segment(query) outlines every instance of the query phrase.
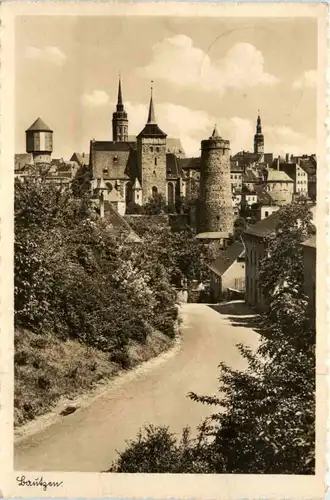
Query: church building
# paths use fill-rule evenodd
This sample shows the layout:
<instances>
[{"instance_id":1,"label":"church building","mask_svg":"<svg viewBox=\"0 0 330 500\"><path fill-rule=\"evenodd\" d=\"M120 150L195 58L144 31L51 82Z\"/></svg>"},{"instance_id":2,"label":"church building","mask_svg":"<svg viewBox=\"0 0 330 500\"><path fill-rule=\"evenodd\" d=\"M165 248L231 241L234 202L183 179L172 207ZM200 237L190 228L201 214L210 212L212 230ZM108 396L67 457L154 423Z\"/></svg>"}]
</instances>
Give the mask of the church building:
<instances>
[{"instance_id":1,"label":"church building","mask_svg":"<svg viewBox=\"0 0 330 500\"><path fill-rule=\"evenodd\" d=\"M112 118L112 141L98 141L93 139L90 143L89 163L92 175L92 188L96 188L98 180L103 179L109 194L115 189L125 203L133 202L139 205L143 205L157 195L162 195L169 205L173 205L182 193L181 176L181 171L179 165L179 159L185 156L181 143L179 139L168 138L166 133L161 130L157 123L153 98L152 87L147 120L142 131L135 137L129 136L129 118L123 103L122 85L119 78L117 105Z\"/></svg>"}]
</instances>

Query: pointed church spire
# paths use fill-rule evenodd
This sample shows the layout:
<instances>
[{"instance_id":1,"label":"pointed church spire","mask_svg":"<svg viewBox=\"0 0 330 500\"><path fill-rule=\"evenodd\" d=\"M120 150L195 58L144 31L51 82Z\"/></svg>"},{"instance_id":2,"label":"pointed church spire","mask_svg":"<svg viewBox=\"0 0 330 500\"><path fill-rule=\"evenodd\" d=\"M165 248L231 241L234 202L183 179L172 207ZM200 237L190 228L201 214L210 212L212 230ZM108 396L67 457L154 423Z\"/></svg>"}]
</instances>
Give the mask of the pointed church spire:
<instances>
[{"instance_id":1,"label":"pointed church spire","mask_svg":"<svg viewBox=\"0 0 330 500\"><path fill-rule=\"evenodd\" d=\"M119 79L118 90L118 94L117 105L123 105L122 93L121 84L121 77L119 73Z\"/></svg>"},{"instance_id":2,"label":"pointed church spire","mask_svg":"<svg viewBox=\"0 0 330 500\"><path fill-rule=\"evenodd\" d=\"M256 127L256 133L254 137L254 153L259 154L264 152L264 137L262 133L262 127L261 122L260 111L258 108L258 113Z\"/></svg>"},{"instance_id":3,"label":"pointed church spire","mask_svg":"<svg viewBox=\"0 0 330 500\"><path fill-rule=\"evenodd\" d=\"M258 114L257 119L256 130L257 134L261 134L262 132L262 127L261 122L260 111L258 108Z\"/></svg>"},{"instance_id":4,"label":"pointed church spire","mask_svg":"<svg viewBox=\"0 0 330 500\"><path fill-rule=\"evenodd\" d=\"M121 75L119 73L118 88L118 94L117 101L116 110L113 114L112 123L112 131L113 141L124 142L128 140L128 117L124 107L122 95L121 79Z\"/></svg>"},{"instance_id":5,"label":"pointed church spire","mask_svg":"<svg viewBox=\"0 0 330 500\"><path fill-rule=\"evenodd\" d=\"M153 101L153 86L152 88L153 81L151 81L151 94L149 107L148 118L147 123L152 124L156 124Z\"/></svg>"}]
</instances>

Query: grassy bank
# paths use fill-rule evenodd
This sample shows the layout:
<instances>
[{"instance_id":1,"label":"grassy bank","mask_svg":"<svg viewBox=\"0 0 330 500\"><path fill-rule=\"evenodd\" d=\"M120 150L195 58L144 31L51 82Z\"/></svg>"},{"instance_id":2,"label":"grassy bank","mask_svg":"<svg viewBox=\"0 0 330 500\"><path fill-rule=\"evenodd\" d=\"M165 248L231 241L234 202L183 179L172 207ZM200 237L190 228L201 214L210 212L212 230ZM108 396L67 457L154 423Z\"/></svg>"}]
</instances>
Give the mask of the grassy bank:
<instances>
[{"instance_id":1,"label":"grassy bank","mask_svg":"<svg viewBox=\"0 0 330 500\"><path fill-rule=\"evenodd\" d=\"M15 427L18 427L49 411L62 397L74 397L91 389L102 380L110 379L123 371L119 363L112 362L107 353L74 340L63 341L51 336L42 336L27 330L17 329L15 333L15 390L14 405ZM131 368L156 356L173 346L174 340L155 330L148 337L145 343L130 342L128 351Z\"/></svg>"}]
</instances>

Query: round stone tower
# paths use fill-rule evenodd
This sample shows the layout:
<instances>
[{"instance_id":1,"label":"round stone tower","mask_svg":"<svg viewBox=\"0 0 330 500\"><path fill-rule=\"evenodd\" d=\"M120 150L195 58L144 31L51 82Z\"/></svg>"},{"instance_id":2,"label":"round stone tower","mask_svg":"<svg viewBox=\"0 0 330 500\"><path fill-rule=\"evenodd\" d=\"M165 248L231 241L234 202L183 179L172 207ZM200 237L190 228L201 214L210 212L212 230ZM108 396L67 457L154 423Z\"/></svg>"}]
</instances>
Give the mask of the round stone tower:
<instances>
[{"instance_id":1,"label":"round stone tower","mask_svg":"<svg viewBox=\"0 0 330 500\"><path fill-rule=\"evenodd\" d=\"M51 163L51 156L53 149L53 132L39 117L26 131L26 149L27 153L32 153L34 162L35 164L42 163Z\"/></svg>"},{"instance_id":2,"label":"round stone tower","mask_svg":"<svg viewBox=\"0 0 330 500\"><path fill-rule=\"evenodd\" d=\"M222 237L227 239L233 232L234 216L232 200L230 173L230 142L221 138L215 126L211 137L201 142L200 192L198 220L198 233L224 233Z\"/></svg>"}]
</instances>

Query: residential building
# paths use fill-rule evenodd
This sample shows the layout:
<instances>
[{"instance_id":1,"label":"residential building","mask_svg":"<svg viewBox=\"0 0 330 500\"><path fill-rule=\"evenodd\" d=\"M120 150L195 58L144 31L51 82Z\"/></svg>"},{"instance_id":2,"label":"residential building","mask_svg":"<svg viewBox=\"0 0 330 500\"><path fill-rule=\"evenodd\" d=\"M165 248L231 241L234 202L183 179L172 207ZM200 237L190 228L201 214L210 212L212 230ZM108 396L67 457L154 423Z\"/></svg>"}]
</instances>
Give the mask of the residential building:
<instances>
[{"instance_id":1,"label":"residential building","mask_svg":"<svg viewBox=\"0 0 330 500\"><path fill-rule=\"evenodd\" d=\"M234 292L243 293L245 289L245 252L243 242L235 242L229 246L217 257L213 263L209 265L210 273L210 298L212 302L218 302L222 299L227 298L229 293Z\"/></svg>"},{"instance_id":2,"label":"residential building","mask_svg":"<svg viewBox=\"0 0 330 500\"><path fill-rule=\"evenodd\" d=\"M294 182L284 171L276 170L268 170L266 183L265 190L269 193L276 204L281 205L290 204L293 200L294 186Z\"/></svg>"}]
</instances>

